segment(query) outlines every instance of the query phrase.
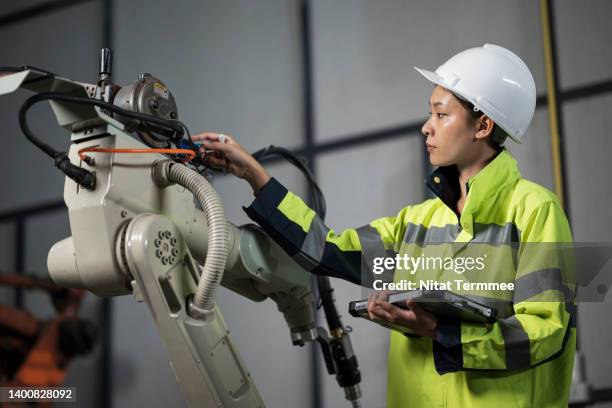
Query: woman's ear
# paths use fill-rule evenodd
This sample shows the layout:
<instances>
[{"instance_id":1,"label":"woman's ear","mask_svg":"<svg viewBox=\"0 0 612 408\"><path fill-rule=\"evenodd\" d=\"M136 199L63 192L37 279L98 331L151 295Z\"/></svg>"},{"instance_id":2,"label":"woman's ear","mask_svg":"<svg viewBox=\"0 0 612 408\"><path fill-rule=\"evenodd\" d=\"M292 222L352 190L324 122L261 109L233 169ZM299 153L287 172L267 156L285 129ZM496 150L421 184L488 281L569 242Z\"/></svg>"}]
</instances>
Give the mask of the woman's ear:
<instances>
[{"instance_id":1,"label":"woman's ear","mask_svg":"<svg viewBox=\"0 0 612 408\"><path fill-rule=\"evenodd\" d=\"M491 118L484 114L477 119L477 127L475 135L476 139L483 139L489 136L492 136L495 124Z\"/></svg>"}]
</instances>

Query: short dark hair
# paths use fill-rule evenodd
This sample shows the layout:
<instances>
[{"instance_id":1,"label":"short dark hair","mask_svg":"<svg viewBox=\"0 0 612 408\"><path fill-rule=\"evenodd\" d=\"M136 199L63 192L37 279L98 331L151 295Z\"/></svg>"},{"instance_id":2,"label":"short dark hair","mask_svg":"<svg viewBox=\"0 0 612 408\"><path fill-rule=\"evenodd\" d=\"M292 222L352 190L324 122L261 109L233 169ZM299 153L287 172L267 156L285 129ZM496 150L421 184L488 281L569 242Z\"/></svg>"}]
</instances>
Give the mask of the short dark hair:
<instances>
[{"instance_id":1,"label":"short dark hair","mask_svg":"<svg viewBox=\"0 0 612 408\"><path fill-rule=\"evenodd\" d=\"M507 133L496 124L494 122L494 127L491 136L488 140L488 142L495 150L499 151L503 149L503 145L507 138ZM451 92L461 104L467 111L469 116L473 120L478 119L484 115L484 112L476 108L472 103L465 99L459 96L455 93Z\"/></svg>"}]
</instances>

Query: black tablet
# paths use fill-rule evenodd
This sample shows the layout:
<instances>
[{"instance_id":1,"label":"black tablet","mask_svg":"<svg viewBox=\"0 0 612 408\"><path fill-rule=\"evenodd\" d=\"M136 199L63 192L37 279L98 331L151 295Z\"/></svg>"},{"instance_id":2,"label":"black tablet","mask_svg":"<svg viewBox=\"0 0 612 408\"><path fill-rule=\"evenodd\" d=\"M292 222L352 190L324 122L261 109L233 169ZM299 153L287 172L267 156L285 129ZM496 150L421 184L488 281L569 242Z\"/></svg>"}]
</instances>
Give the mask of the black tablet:
<instances>
[{"instance_id":1,"label":"black tablet","mask_svg":"<svg viewBox=\"0 0 612 408\"><path fill-rule=\"evenodd\" d=\"M413 290L415 291L396 292L389 296L388 302L405 309L407 308L406 301L412 299L418 302L419 306L433 314L439 318L454 319L466 322L485 323L493 323L496 319L496 311L494 308L484 305L466 297L446 291L424 290ZM372 321L390 329L398 331L405 334L409 334L413 333L409 328L384 321L370 319L367 310L368 299L349 302L349 313L353 316L363 318Z\"/></svg>"}]
</instances>

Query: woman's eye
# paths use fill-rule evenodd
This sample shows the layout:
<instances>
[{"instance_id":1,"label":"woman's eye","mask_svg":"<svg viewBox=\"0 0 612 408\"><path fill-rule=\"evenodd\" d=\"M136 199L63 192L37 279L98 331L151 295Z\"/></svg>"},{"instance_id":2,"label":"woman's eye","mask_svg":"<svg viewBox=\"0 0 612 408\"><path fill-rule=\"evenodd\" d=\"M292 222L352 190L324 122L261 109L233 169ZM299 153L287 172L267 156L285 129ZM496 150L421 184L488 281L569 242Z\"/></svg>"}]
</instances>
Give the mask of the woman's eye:
<instances>
[{"instance_id":1,"label":"woman's eye","mask_svg":"<svg viewBox=\"0 0 612 408\"><path fill-rule=\"evenodd\" d=\"M442 118L443 117L447 115L444 113L438 113L428 112L429 116L434 115L438 118Z\"/></svg>"}]
</instances>

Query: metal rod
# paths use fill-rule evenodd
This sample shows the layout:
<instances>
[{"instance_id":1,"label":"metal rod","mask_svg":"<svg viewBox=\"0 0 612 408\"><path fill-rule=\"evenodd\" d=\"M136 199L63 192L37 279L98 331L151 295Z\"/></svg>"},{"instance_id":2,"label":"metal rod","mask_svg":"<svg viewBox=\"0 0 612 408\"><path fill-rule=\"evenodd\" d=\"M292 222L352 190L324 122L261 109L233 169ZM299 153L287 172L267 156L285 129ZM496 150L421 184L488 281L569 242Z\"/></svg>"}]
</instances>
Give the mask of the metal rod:
<instances>
[{"instance_id":1,"label":"metal rod","mask_svg":"<svg viewBox=\"0 0 612 408\"><path fill-rule=\"evenodd\" d=\"M569 202L567 194L565 171L563 127L562 121L559 94L558 71L556 59L556 43L555 32L553 23L554 21L552 5L550 0L540 0L540 11L544 52L547 89L547 100L551 141L551 150L553 165L554 187L561 204L570 220L569 211Z\"/></svg>"}]
</instances>

